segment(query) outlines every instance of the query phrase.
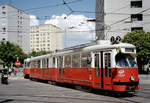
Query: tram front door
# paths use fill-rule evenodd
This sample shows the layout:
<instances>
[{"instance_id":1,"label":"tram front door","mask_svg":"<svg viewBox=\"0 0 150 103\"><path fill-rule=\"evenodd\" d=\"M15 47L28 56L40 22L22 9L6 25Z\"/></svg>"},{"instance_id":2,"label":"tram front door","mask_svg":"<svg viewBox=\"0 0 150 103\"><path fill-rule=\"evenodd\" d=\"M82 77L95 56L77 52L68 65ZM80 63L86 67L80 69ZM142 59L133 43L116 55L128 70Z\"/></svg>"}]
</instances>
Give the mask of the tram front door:
<instances>
[{"instance_id":1,"label":"tram front door","mask_svg":"<svg viewBox=\"0 0 150 103\"><path fill-rule=\"evenodd\" d=\"M111 53L109 52L100 51L102 52L98 52L94 53L94 69L95 67L94 72L93 83L93 87L98 88L107 89L111 89L111 67L110 69L111 65Z\"/></svg>"}]
</instances>

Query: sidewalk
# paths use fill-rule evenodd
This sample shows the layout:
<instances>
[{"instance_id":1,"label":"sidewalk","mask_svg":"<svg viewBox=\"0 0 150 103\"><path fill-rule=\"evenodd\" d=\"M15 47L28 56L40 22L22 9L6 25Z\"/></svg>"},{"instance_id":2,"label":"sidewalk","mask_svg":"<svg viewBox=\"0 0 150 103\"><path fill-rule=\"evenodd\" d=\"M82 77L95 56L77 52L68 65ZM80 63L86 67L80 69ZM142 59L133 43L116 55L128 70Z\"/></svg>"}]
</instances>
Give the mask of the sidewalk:
<instances>
[{"instance_id":1,"label":"sidewalk","mask_svg":"<svg viewBox=\"0 0 150 103\"><path fill-rule=\"evenodd\" d=\"M24 79L23 74L24 73L17 73L16 77L12 72L11 76L8 77L8 79L14 79L12 80L17 79L15 80L20 79Z\"/></svg>"},{"instance_id":2,"label":"sidewalk","mask_svg":"<svg viewBox=\"0 0 150 103\"><path fill-rule=\"evenodd\" d=\"M150 80L150 74L139 74L139 78L142 80Z\"/></svg>"},{"instance_id":3,"label":"sidewalk","mask_svg":"<svg viewBox=\"0 0 150 103\"><path fill-rule=\"evenodd\" d=\"M25 78L22 76L9 76L8 79L12 80L23 79Z\"/></svg>"},{"instance_id":4,"label":"sidewalk","mask_svg":"<svg viewBox=\"0 0 150 103\"><path fill-rule=\"evenodd\" d=\"M141 74L139 75L140 83L141 84L150 84L150 74Z\"/></svg>"}]
</instances>

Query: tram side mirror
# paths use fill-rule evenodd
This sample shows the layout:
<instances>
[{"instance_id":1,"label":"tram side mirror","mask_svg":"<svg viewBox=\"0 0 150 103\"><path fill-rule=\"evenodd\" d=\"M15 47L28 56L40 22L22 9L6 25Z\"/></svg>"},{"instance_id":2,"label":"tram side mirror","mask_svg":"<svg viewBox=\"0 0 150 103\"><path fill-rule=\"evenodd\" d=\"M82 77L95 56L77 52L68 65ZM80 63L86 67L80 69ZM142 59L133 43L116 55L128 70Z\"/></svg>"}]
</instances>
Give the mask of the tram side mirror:
<instances>
[{"instance_id":1,"label":"tram side mirror","mask_svg":"<svg viewBox=\"0 0 150 103\"><path fill-rule=\"evenodd\" d=\"M87 60L87 64L91 64L92 58L91 59L91 54L88 54Z\"/></svg>"},{"instance_id":2,"label":"tram side mirror","mask_svg":"<svg viewBox=\"0 0 150 103\"><path fill-rule=\"evenodd\" d=\"M91 57L87 57L87 64L91 64L92 58Z\"/></svg>"}]
</instances>

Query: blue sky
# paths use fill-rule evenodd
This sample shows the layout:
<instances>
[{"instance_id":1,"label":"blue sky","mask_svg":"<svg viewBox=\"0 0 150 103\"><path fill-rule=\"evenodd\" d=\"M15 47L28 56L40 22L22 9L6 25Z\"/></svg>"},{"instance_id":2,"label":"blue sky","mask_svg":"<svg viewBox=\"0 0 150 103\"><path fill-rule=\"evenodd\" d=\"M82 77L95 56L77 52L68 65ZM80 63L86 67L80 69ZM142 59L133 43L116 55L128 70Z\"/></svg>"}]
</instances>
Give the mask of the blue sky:
<instances>
[{"instance_id":1,"label":"blue sky","mask_svg":"<svg viewBox=\"0 0 150 103\"><path fill-rule=\"evenodd\" d=\"M60 29L61 27L63 38L63 47L68 47L72 46L86 43L90 42L95 39L95 23L86 21L89 19L94 18L95 18L95 5L96 0L11 0L11 5L22 10L24 10L30 14L30 26L33 26L41 24L50 24L58 26ZM0 4L5 4L10 3L10 0L0 0ZM94 13L76 12L72 12L71 14L71 10L76 11L83 11L92 12ZM63 1L67 2L65 3L72 2L66 5L62 5L63 3ZM58 6L53 6L58 4L62 4ZM40 8L38 9L33 9L35 8ZM73 29L68 29L71 28Z\"/></svg>"},{"instance_id":2,"label":"blue sky","mask_svg":"<svg viewBox=\"0 0 150 103\"><path fill-rule=\"evenodd\" d=\"M44 22L44 18L47 17L52 17L50 16L55 15L59 16L63 14L65 14L69 15L71 12L68 7L63 5L54 7L51 7L51 5L55 5L58 4L63 3L63 0L0 0L0 4L4 4L12 2L10 3L17 8L24 10L26 10L29 14L34 15L40 18L40 23L43 23ZM65 2L69 2L76 1L76 2L68 4L70 8L74 11L87 11L94 12L95 10L95 1L97 0L65 0ZM75 15L77 14L80 14L86 16L86 17L95 18L95 14L93 13L82 13L75 12L71 13ZM48 8L43 8L36 10L27 10L29 9L42 7L46 7L44 6L50 6L49 8L47 7Z\"/></svg>"}]
</instances>

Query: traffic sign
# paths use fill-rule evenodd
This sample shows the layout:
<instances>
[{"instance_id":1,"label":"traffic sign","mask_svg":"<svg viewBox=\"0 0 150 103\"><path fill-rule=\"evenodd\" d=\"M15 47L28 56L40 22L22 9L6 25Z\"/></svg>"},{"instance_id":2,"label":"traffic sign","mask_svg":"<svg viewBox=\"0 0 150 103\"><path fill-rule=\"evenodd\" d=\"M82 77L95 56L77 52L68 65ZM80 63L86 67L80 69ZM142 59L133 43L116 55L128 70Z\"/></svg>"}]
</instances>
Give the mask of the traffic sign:
<instances>
[{"instance_id":1,"label":"traffic sign","mask_svg":"<svg viewBox=\"0 0 150 103\"><path fill-rule=\"evenodd\" d=\"M16 61L15 64L16 66L20 66L20 61Z\"/></svg>"}]
</instances>

